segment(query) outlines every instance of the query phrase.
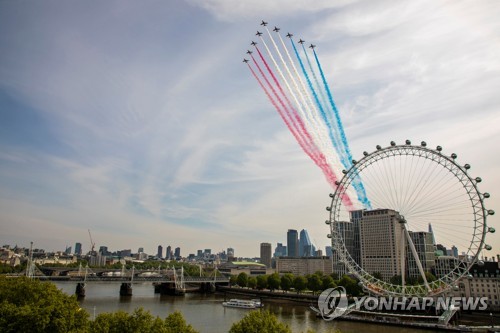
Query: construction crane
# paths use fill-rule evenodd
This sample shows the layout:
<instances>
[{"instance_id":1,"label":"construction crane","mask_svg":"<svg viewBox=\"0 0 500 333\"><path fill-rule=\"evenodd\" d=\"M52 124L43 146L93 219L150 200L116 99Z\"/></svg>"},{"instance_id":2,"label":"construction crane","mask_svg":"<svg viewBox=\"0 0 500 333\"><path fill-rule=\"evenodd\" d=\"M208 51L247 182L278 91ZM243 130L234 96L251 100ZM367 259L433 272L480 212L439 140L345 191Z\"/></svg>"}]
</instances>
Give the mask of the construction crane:
<instances>
[{"instance_id":1,"label":"construction crane","mask_svg":"<svg viewBox=\"0 0 500 333\"><path fill-rule=\"evenodd\" d=\"M95 241L94 243L91 235L90 229L88 229L89 236L91 245L91 253L93 253L95 248Z\"/></svg>"}]
</instances>

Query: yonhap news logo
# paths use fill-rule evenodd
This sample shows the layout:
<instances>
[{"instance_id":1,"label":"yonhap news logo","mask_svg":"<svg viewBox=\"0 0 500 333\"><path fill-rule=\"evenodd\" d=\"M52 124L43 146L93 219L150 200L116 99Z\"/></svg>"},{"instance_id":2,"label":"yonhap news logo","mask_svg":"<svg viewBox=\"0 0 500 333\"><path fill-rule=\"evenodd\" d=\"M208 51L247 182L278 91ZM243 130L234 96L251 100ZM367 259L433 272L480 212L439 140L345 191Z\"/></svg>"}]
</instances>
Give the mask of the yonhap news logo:
<instances>
[{"instance_id":1,"label":"yonhap news logo","mask_svg":"<svg viewBox=\"0 0 500 333\"><path fill-rule=\"evenodd\" d=\"M339 287L326 289L319 295L318 300L318 308L311 307L312 310L321 315L324 320L329 321L341 316L346 312L348 305L348 301L345 288L341 286Z\"/></svg>"},{"instance_id":2,"label":"yonhap news logo","mask_svg":"<svg viewBox=\"0 0 500 333\"><path fill-rule=\"evenodd\" d=\"M326 289L318 296L318 308L310 306L312 310L321 315L323 319L329 321L346 314L348 307L353 310L376 311L424 311L431 308L441 311L457 309L468 310L486 310L488 307L488 297L475 298L471 297L411 297L372 297L374 296L352 297L353 303L349 306L345 288L341 286L338 287Z\"/></svg>"}]
</instances>

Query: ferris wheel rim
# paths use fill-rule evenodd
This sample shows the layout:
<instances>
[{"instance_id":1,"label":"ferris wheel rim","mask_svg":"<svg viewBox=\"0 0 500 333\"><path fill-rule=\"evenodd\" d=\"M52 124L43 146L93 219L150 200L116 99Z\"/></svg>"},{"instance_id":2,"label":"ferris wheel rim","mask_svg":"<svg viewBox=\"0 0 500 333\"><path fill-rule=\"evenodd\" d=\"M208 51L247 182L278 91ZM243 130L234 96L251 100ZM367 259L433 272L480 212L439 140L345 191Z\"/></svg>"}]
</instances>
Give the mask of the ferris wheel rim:
<instances>
[{"instance_id":1,"label":"ferris wheel rim","mask_svg":"<svg viewBox=\"0 0 500 333\"><path fill-rule=\"evenodd\" d=\"M424 141L420 146L412 145L407 139L406 144L398 145L393 142L387 147L377 146L375 151L371 153L364 152L362 157L359 161L353 160L352 165L348 170L343 170L343 176L341 180L336 182L337 187L333 195L329 195L332 199L329 209L329 219L326 224L330 224L332 246L339 254L339 258L346 268L358 278L364 287L376 294L388 295L404 295L425 296L443 293L453 287L459 279L467 274L471 266L475 263L485 244L487 229L486 218L488 214L484 204L484 195L479 191L477 184L482 180L478 177L474 179L467 171L471 167L466 163L463 167L456 162L457 155L453 153L449 156L442 153L442 147L438 146L435 150L427 147ZM426 159L446 169L459 181L466 193L470 202L473 215L474 231L466 254L473 252L472 260L468 261L457 259L459 263L455 268L442 277L428 284L427 288L423 284L402 286L377 279L363 269L352 257L345 245L344 240L339 231L337 222L341 222L339 218L342 202L341 198L348 190L355 178L366 168L380 160L398 156L412 156Z\"/></svg>"}]
</instances>

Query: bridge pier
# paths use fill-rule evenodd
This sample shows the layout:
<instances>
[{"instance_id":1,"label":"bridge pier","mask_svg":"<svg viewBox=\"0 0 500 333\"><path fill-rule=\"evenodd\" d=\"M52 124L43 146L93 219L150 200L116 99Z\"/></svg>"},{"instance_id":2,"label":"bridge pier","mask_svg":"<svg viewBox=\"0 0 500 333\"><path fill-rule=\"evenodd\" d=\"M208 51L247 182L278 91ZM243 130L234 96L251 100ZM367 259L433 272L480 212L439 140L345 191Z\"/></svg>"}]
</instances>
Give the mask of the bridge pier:
<instances>
[{"instance_id":1,"label":"bridge pier","mask_svg":"<svg viewBox=\"0 0 500 333\"><path fill-rule=\"evenodd\" d=\"M75 293L76 294L78 299L84 298L85 296L85 283L77 283Z\"/></svg>"},{"instance_id":2,"label":"bridge pier","mask_svg":"<svg viewBox=\"0 0 500 333\"><path fill-rule=\"evenodd\" d=\"M199 291L203 293L214 293L215 291L215 286L213 283L209 282L202 282L199 287Z\"/></svg>"},{"instance_id":3,"label":"bridge pier","mask_svg":"<svg viewBox=\"0 0 500 333\"><path fill-rule=\"evenodd\" d=\"M120 287L120 296L132 296L132 287L131 283L122 283Z\"/></svg>"}]
</instances>

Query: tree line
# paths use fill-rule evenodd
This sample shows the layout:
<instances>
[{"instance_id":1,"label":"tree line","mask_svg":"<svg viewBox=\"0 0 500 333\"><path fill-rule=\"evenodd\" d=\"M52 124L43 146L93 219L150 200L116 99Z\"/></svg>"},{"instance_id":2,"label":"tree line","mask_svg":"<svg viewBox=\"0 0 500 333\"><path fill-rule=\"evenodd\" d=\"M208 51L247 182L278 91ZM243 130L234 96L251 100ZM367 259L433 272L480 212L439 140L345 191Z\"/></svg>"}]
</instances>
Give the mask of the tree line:
<instances>
[{"instance_id":1,"label":"tree line","mask_svg":"<svg viewBox=\"0 0 500 333\"><path fill-rule=\"evenodd\" d=\"M300 293L308 290L314 294L329 288L334 288L338 286L343 286L346 290L347 294L354 296L358 296L363 294L363 290L356 280L346 275L343 276L339 279L336 273L328 274L319 271L315 273L303 276L287 273L280 276L278 273L267 275L250 276L244 272L237 275L232 275L230 279L231 286L237 286L260 290L267 289L271 291L280 290L284 292L294 291Z\"/></svg>"}]
</instances>

